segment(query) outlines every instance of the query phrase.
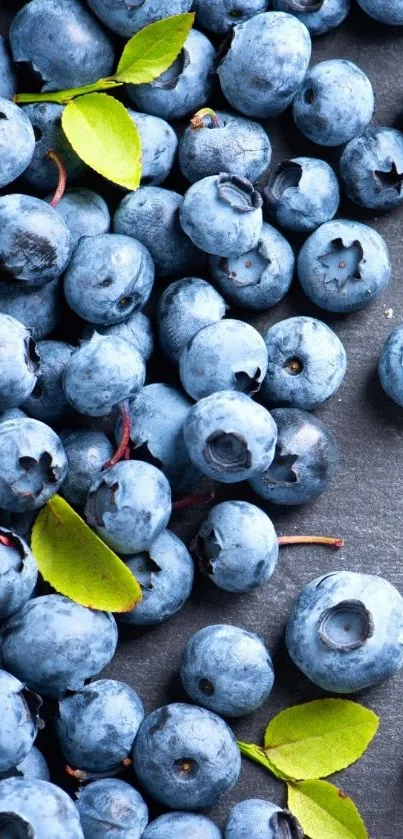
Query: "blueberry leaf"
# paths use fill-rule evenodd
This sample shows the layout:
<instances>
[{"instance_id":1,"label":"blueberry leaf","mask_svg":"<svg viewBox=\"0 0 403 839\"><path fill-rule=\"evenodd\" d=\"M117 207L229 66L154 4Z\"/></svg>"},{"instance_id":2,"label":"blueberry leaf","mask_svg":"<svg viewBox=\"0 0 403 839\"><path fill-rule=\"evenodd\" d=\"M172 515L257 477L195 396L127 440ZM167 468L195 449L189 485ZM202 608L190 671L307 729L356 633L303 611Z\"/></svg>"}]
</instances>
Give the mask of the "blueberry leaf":
<instances>
[{"instance_id":1,"label":"blueberry leaf","mask_svg":"<svg viewBox=\"0 0 403 839\"><path fill-rule=\"evenodd\" d=\"M362 839L368 839L368 834L362 819L353 801L338 788L325 781L305 781L297 783L289 782L287 786L288 790L288 808L298 820L306 836L310 839Z\"/></svg>"},{"instance_id":2,"label":"blueberry leaf","mask_svg":"<svg viewBox=\"0 0 403 839\"><path fill-rule=\"evenodd\" d=\"M287 709L279 713L267 726L264 738L264 753L271 764L281 773L296 780L305 780L321 778L345 768L360 758L376 734L379 723L378 717L370 710L357 703L342 699L321 699Z\"/></svg>"},{"instance_id":3,"label":"blueberry leaf","mask_svg":"<svg viewBox=\"0 0 403 839\"><path fill-rule=\"evenodd\" d=\"M120 559L87 525L62 497L55 494L37 516L32 532L31 546L43 578L48 582L60 593L85 606L103 611L124 612L131 610L141 600L141 589L136 579L127 567Z\"/></svg>"},{"instance_id":4,"label":"blueberry leaf","mask_svg":"<svg viewBox=\"0 0 403 839\"><path fill-rule=\"evenodd\" d=\"M265 768L275 776L284 781L291 780L288 776L278 770L274 764L270 761L265 752L264 749L254 744L238 741L238 746L242 755L252 760Z\"/></svg>"},{"instance_id":5,"label":"blueberry leaf","mask_svg":"<svg viewBox=\"0 0 403 839\"><path fill-rule=\"evenodd\" d=\"M62 119L62 127L71 145L85 163L109 180L131 190L137 190L141 177L141 141L138 131L123 104L105 93L92 93L78 98L68 103L63 112Z\"/></svg>"},{"instance_id":6,"label":"blueberry leaf","mask_svg":"<svg viewBox=\"0 0 403 839\"><path fill-rule=\"evenodd\" d=\"M176 59L181 51L194 21L194 14L188 13L169 17L151 24L134 35L125 46L116 72L113 77L115 81L134 84L148 83L159 77Z\"/></svg>"}]
</instances>

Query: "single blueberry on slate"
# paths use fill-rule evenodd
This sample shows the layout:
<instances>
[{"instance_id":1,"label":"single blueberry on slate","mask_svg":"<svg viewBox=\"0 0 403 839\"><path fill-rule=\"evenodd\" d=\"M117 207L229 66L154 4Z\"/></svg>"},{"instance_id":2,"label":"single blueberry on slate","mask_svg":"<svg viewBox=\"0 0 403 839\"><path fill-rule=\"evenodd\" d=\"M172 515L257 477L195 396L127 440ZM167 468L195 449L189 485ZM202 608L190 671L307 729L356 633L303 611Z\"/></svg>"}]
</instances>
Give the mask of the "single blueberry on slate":
<instances>
[{"instance_id":1,"label":"single blueberry on slate","mask_svg":"<svg viewBox=\"0 0 403 839\"><path fill-rule=\"evenodd\" d=\"M160 19L190 11L192 7L192 0L143 0L88 0L88 5L97 16L109 29L126 38Z\"/></svg>"},{"instance_id":2,"label":"single blueberry on slate","mask_svg":"<svg viewBox=\"0 0 403 839\"><path fill-rule=\"evenodd\" d=\"M55 150L66 170L68 184L82 175L86 168L83 162L74 151L62 129L61 119L64 107L54 103L41 102L25 105L22 109L23 113L27 116L31 123L35 134L35 142L34 152L31 163L24 172L24 181L34 190L41 192L53 190L57 187L59 178L58 170L54 162L47 157L49 151Z\"/></svg>"},{"instance_id":3,"label":"single blueberry on slate","mask_svg":"<svg viewBox=\"0 0 403 839\"><path fill-rule=\"evenodd\" d=\"M129 108L128 112L137 128L140 135L142 151L142 164L141 185L158 185L163 183L170 173L174 163L178 142L176 134L168 122L156 116L144 113L137 112Z\"/></svg>"},{"instance_id":4,"label":"single blueberry on slate","mask_svg":"<svg viewBox=\"0 0 403 839\"><path fill-rule=\"evenodd\" d=\"M16 78L9 53L7 44L2 36L0 34L0 97L4 99L12 99L16 91Z\"/></svg>"},{"instance_id":5,"label":"single blueberry on slate","mask_svg":"<svg viewBox=\"0 0 403 839\"><path fill-rule=\"evenodd\" d=\"M318 63L308 71L303 82L299 88L293 103L293 114L295 122L300 131L313 142L325 146L335 146L342 145L361 133L370 122L374 111L374 94L370 80L357 65L344 59L332 59Z\"/></svg>"},{"instance_id":6,"label":"single blueberry on slate","mask_svg":"<svg viewBox=\"0 0 403 839\"><path fill-rule=\"evenodd\" d=\"M369 15L380 22L392 25L403 25L403 5L402 0L390 0L386 3L382 0L357 0L362 9Z\"/></svg>"},{"instance_id":7,"label":"single blueberry on slate","mask_svg":"<svg viewBox=\"0 0 403 839\"><path fill-rule=\"evenodd\" d=\"M6 667L32 689L45 696L62 699L68 691L79 691L87 680L97 675L111 660L116 650L117 640L116 622L111 614L89 609L61 595L53 594L35 598L27 602L19 612L7 620L2 626L0 634L1 660Z\"/></svg>"},{"instance_id":8,"label":"single blueberry on slate","mask_svg":"<svg viewBox=\"0 0 403 839\"><path fill-rule=\"evenodd\" d=\"M133 625L139 626L157 624L167 619L177 612L184 604L190 595L192 589L194 573L193 561L185 545L175 534L168 530L164 530L152 543L147 551L143 551L131 557L124 558L128 567L140 584L142 591L142 600L131 612L117 614L118 620Z\"/></svg>"},{"instance_id":9,"label":"single blueberry on slate","mask_svg":"<svg viewBox=\"0 0 403 839\"><path fill-rule=\"evenodd\" d=\"M72 254L83 236L88 237L110 232L110 216L108 206L102 197L93 191L85 188L67 189L55 208L57 213L61 216L70 232L70 249ZM49 195L45 199L49 204L54 195Z\"/></svg>"},{"instance_id":10,"label":"single blueberry on slate","mask_svg":"<svg viewBox=\"0 0 403 839\"><path fill-rule=\"evenodd\" d=\"M105 32L96 20L78 0L65 0L62 4L57 0L31 0L30 4L25 4L12 21L9 36L14 61L29 64L34 72L42 77L44 91L60 90L79 87L95 82L99 79L108 77L114 69L114 50Z\"/></svg>"},{"instance_id":11,"label":"single blueberry on slate","mask_svg":"<svg viewBox=\"0 0 403 839\"><path fill-rule=\"evenodd\" d=\"M62 293L61 282L57 278L38 288L34 287L25 288L24 284L0 279L0 312L9 315L19 321L30 330L31 336L38 341L44 338L57 327L60 322L65 309L64 298Z\"/></svg>"},{"instance_id":12,"label":"single blueberry on slate","mask_svg":"<svg viewBox=\"0 0 403 839\"><path fill-rule=\"evenodd\" d=\"M345 148L340 160L340 173L345 190L350 200L365 207L383 211L389 210L399 206L403 203L403 134L396 129L385 127L367 128L362 135L350 141Z\"/></svg>"},{"instance_id":13,"label":"single blueberry on slate","mask_svg":"<svg viewBox=\"0 0 403 839\"><path fill-rule=\"evenodd\" d=\"M378 367L378 372L382 387L385 392L394 402L403 407L403 326L398 326L389 335L382 349Z\"/></svg>"},{"instance_id":14,"label":"single blueberry on slate","mask_svg":"<svg viewBox=\"0 0 403 839\"><path fill-rule=\"evenodd\" d=\"M113 549L123 554L131 554L146 550L165 528L171 515L171 494L168 481L164 474L153 465L140 461L129 460L118 463L109 469L92 484L88 496L85 512L88 523L95 528L100 537Z\"/></svg>"},{"instance_id":15,"label":"single blueberry on slate","mask_svg":"<svg viewBox=\"0 0 403 839\"><path fill-rule=\"evenodd\" d=\"M30 549L24 540L15 533L8 529L0 526L0 621L17 612L31 597L36 585L38 574L38 569L36 561Z\"/></svg>"},{"instance_id":16,"label":"single blueberry on slate","mask_svg":"<svg viewBox=\"0 0 403 839\"><path fill-rule=\"evenodd\" d=\"M278 436L275 455L271 466L264 472L250 479L250 485L259 496L266 500L276 504L294 505L308 502L328 490L337 468L338 458L337 444L333 435L321 421L305 411L293 408L280 408L272 411L272 416L277 426Z\"/></svg>"},{"instance_id":17,"label":"single blueberry on slate","mask_svg":"<svg viewBox=\"0 0 403 839\"><path fill-rule=\"evenodd\" d=\"M182 228L197 247L208 253L226 257L235 257L243 254L257 246L262 229L262 200L260 195L246 179L227 173L206 177L192 185L185 194L180 210L180 221Z\"/></svg>"},{"instance_id":18,"label":"single blueberry on slate","mask_svg":"<svg viewBox=\"0 0 403 839\"><path fill-rule=\"evenodd\" d=\"M273 0L273 6L274 10L286 12L294 15L307 26L311 36L321 35L339 26L346 18L350 10L350 0Z\"/></svg>"},{"instance_id":19,"label":"single blueberry on slate","mask_svg":"<svg viewBox=\"0 0 403 839\"><path fill-rule=\"evenodd\" d=\"M292 407L313 410L329 398L338 390L345 376L347 363L345 350L338 336L324 323L311 317L298 316L278 322L268 329L264 337L269 359L268 368L261 390L263 400L273 406Z\"/></svg>"},{"instance_id":20,"label":"single blueberry on slate","mask_svg":"<svg viewBox=\"0 0 403 839\"><path fill-rule=\"evenodd\" d=\"M171 812L160 816L149 824L144 833L142 839L189 839L191 836L194 839L222 839L222 835L218 827L208 818L195 813L177 812Z\"/></svg>"},{"instance_id":21,"label":"single blueberry on slate","mask_svg":"<svg viewBox=\"0 0 403 839\"><path fill-rule=\"evenodd\" d=\"M85 839L138 839L142 839L144 829L148 822L148 808L143 798L138 791L126 782L113 778L98 780L81 789L77 795L78 799L77 806Z\"/></svg>"},{"instance_id":22,"label":"single blueberry on slate","mask_svg":"<svg viewBox=\"0 0 403 839\"><path fill-rule=\"evenodd\" d=\"M293 16L279 12L270 12L257 15L235 27L228 51L217 68L222 91L229 102L234 108L247 116L263 119L275 116L285 110L291 102L308 69L311 53L311 41L307 27Z\"/></svg>"},{"instance_id":23,"label":"single blueberry on slate","mask_svg":"<svg viewBox=\"0 0 403 839\"><path fill-rule=\"evenodd\" d=\"M59 490L67 471L67 460L60 439L50 427L39 421L29 418L21 418L0 423L0 506L12 512L21 513L37 509L42 506Z\"/></svg>"},{"instance_id":24,"label":"single blueberry on slate","mask_svg":"<svg viewBox=\"0 0 403 839\"><path fill-rule=\"evenodd\" d=\"M194 0L193 8L196 12L196 21L199 26L212 32L219 34L226 34L235 26L259 13L267 11L269 0Z\"/></svg>"},{"instance_id":25,"label":"single blueberry on slate","mask_svg":"<svg viewBox=\"0 0 403 839\"><path fill-rule=\"evenodd\" d=\"M233 733L221 718L206 709L181 703L176 703L161 707L147 716L141 725L133 749L133 766L138 779L148 794L171 809L197 809L212 806L223 793L231 789L237 781L241 766L240 753Z\"/></svg>"},{"instance_id":26,"label":"single blueberry on slate","mask_svg":"<svg viewBox=\"0 0 403 839\"><path fill-rule=\"evenodd\" d=\"M270 140L264 128L258 123L224 111L217 111L214 120L210 114L202 117L195 116L179 141L179 165L182 173L192 184L205 177L226 172L245 178L254 183L268 172L272 153Z\"/></svg>"},{"instance_id":27,"label":"single blueberry on slate","mask_svg":"<svg viewBox=\"0 0 403 839\"><path fill-rule=\"evenodd\" d=\"M23 839L33 837L33 839L67 839L85 839L80 823L79 815L76 807L70 797L59 787L45 780L41 780L15 777L7 779L0 783L0 829L5 839L16 837Z\"/></svg>"},{"instance_id":28,"label":"single blueberry on slate","mask_svg":"<svg viewBox=\"0 0 403 839\"><path fill-rule=\"evenodd\" d=\"M113 335L123 339L134 345L138 350L146 363L150 358L154 349L154 338L153 331L150 319L142 311L135 311L130 315L128 319L117 324L103 325L90 323L86 325L81 336L86 339L90 339L94 331L104 335Z\"/></svg>"},{"instance_id":29,"label":"single blueberry on slate","mask_svg":"<svg viewBox=\"0 0 403 839\"><path fill-rule=\"evenodd\" d=\"M182 201L182 196L175 192L160 187L148 186L142 186L135 192L130 193L122 200L115 213L113 225L115 234L123 234L134 238L143 243L148 249L155 263L156 277L167 277L187 272L190 268L194 267L202 261L202 255L181 228L179 218L179 211Z\"/></svg>"},{"instance_id":30,"label":"single blueberry on slate","mask_svg":"<svg viewBox=\"0 0 403 839\"><path fill-rule=\"evenodd\" d=\"M193 634L183 649L180 665L180 673L183 685L190 698L195 702L221 715L232 717L239 717L253 712L267 699L272 689L274 681L273 667L270 655L263 641L258 635L229 624L210 625Z\"/></svg>"},{"instance_id":31,"label":"single blueberry on slate","mask_svg":"<svg viewBox=\"0 0 403 839\"><path fill-rule=\"evenodd\" d=\"M388 249L385 241L377 231L368 226L355 221L338 219L326 223L317 229L306 241L302 247L298 259L298 276L305 294L318 306L328 311L337 312L351 312L362 308L376 298L388 285L391 275L391 265Z\"/></svg>"},{"instance_id":32,"label":"single blueberry on slate","mask_svg":"<svg viewBox=\"0 0 403 839\"><path fill-rule=\"evenodd\" d=\"M39 359L37 351L37 346L31 335L30 331L21 323L13 317L0 313L0 412L20 406L34 389L37 380L39 365Z\"/></svg>"},{"instance_id":33,"label":"single blueberry on slate","mask_svg":"<svg viewBox=\"0 0 403 839\"><path fill-rule=\"evenodd\" d=\"M40 697L25 688L20 681L4 669L0 669L0 700L1 710L0 733L0 772L6 772L14 767L27 756L32 747L38 731L39 713L42 703Z\"/></svg>"},{"instance_id":34,"label":"single blueberry on slate","mask_svg":"<svg viewBox=\"0 0 403 839\"><path fill-rule=\"evenodd\" d=\"M224 839L284 839L303 839L303 832L295 817L288 811L269 801L260 799L247 799L235 805L229 812L224 832Z\"/></svg>"},{"instance_id":35,"label":"single blueberry on slate","mask_svg":"<svg viewBox=\"0 0 403 839\"><path fill-rule=\"evenodd\" d=\"M160 76L150 83L138 85L127 85L127 93L139 110L162 118L169 121L177 120L192 114L205 104L213 91L215 79L215 65L216 55L215 50L208 38L202 33L192 28L187 38L180 54L174 63Z\"/></svg>"},{"instance_id":36,"label":"single blueberry on slate","mask_svg":"<svg viewBox=\"0 0 403 839\"><path fill-rule=\"evenodd\" d=\"M273 419L267 410L254 402L245 394L232 391L221 391L201 400L190 409L184 424L184 435L189 455L193 463L206 475L214 480L226 483L233 483L245 480L268 468L273 459L277 437L277 430Z\"/></svg>"},{"instance_id":37,"label":"single blueberry on slate","mask_svg":"<svg viewBox=\"0 0 403 839\"><path fill-rule=\"evenodd\" d=\"M273 175L269 186L265 191L265 196L269 212L278 224L287 229L298 232L310 231L333 218L338 209L340 198L340 192L337 178L333 170L325 161L314 158L304 157L298 157L280 162Z\"/></svg>"},{"instance_id":38,"label":"single blueberry on slate","mask_svg":"<svg viewBox=\"0 0 403 839\"><path fill-rule=\"evenodd\" d=\"M163 352L173 361L178 361L183 350L188 343L198 331L209 324L217 322L223 318L227 308L224 300L211 284L201 278L188 277L176 281L167 286L160 298L157 310L157 322L160 346Z\"/></svg>"},{"instance_id":39,"label":"single blueberry on slate","mask_svg":"<svg viewBox=\"0 0 403 839\"><path fill-rule=\"evenodd\" d=\"M50 781L50 774L47 762L42 753L34 746L33 746L26 757L17 766L15 770L15 777L21 776L26 779Z\"/></svg>"},{"instance_id":40,"label":"single blueberry on slate","mask_svg":"<svg viewBox=\"0 0 403 839\"><path fill-rule=\"evenodd\" d=\"M233 390L252 395L259 390L267 370L268 363L266 346L259 332L246 322L232 319L224 319L203 328L193 336L181 354L179 367L182 384L187 393L195 400L208 396L216 392Z\"/></svg>"},{"instance_id":41,"label":"single blueberry on slate","mask_svg":"<svg viewBox=\"0 0 403 839\"><path fill-rule=\"evenodd\" d=\"M37 342L36 349L38 357L38 368L36 384L33 390L23 406L28 415L43 422L52 424L70 416L73 412L71 406L66 399L62 385L63 374L67 364L71 357L75 347L61 341L48 341Z\"/></svg>"},{"instance_id":42,"label":"single blueberry on slate","mask_svg":"<svg viewBox=\"0 0 403 839\"><path fill-rule=\"evenodd\" d=\"M100 478L103 467L111 458L114 452L114 448L106 435L102 432L81 428L73 428L62 431L60 436L67 459L68 467L67 474L61 488L61 493L71 504L81 506L85 504L89 489L94 480Z\"/></svg>"},{"instance_id":43,"label":"single blueberry on slate","mask_svg":"<svg viewBox=\"0 0 403 839\"><path fill-rule=\"evenodd\" d=\"M0 189L16 180L27 168L32 158L35 148L35 138L33 129L28 117L21 108L7 99L0 98L0 157L1 161L0 176Z\"/></svg>"},{"instance_id":44,"label":"single blueberry on slate","mask_svg":"<svg viewBox=\"0 0 403 839\"><path fill-rule=\"evenodd\" d=\"M394 586L382 577L345 571L340 571L324 575L308 584L296 601L287 626L286 641L288 651L293 661L306 676L322 689L337 693L353 693L376 684L394 675L403 665L402 625L403 621L403 598Z\"/></svg>"},{"instance_id":45,"label":"single blueberry on slate","mask_svg":"<svg viewBox=\"0 0 403 839\"><path fill-rule=\"evenodd\" d=\"M261 509L245 501L227 501L214 506L210 511L200 527L192 548L198 560L200 571L204 574L221 589L232 592L244 592L253 590L269 580L275 569L279 552L277 536L271 520Z\"/></svg>"},{"instance_id":46,"label":"single blueberry on slate","mask_svg":"<svg viewBox=\"0 0 403 839\"><path fill-rule=\"evenodd\" d=\"M263 223L259 240L255 248L239 257L223 257L209 256L209 266L212 278L214 282L225 297L233 304L254 311L264 311L275 305L283 298L290 288L294 270L295 260L292 248L282 234L269 224Z\"/></svg>"}]
</instances>

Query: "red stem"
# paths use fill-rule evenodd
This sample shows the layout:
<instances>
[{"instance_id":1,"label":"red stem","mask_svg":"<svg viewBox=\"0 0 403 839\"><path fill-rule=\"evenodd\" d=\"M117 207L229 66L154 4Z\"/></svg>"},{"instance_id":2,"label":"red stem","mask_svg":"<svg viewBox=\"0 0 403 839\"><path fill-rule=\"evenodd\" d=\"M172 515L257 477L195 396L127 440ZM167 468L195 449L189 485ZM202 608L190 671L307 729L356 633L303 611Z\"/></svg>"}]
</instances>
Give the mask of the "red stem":
<instances>
[{"instance_id":1,"label":"red stem","mask_svg":"<svg viewBox=\"0 0 403 839\"><path fill-rule=\"evenodd\" d=\"M125 771L132 764L132 760L129 758L125 758L117 769L102 773L88 773L84 770L74 769L68 765L65 765L65 770L68 775L81 783L104 778L115 777Z\"/></svg>"},{"instance_id":2,"label":"red stem","mask_svg":"<svg viewBox=\"0 0 403 839\"><path fill-rule=\"evenodd\" d=\"M316 544L328 546L336 550L344 546L344 540L341 538L318 536L282 536L278 538L278 545L283 546L297 544Z\"/></svg>"},{"instance_id":3,"label":"red stem","mask_svg":"<svg viewBox=\"0 0 403 839\"><path fill-rule=\"evenodd\" d=\"M15 547L15 543L13 539L4 535L0 534L0 543L7 547Z\"/></svg>"},{"instance_id":4,"label":"red stem","mask_svg":"<svg viewBox=\"0 0 403 839\"><path fill-rule=\"evenodd\" d=\"M119 408L121 413L122 423L122 436L118 447L112 458L105 463L103 467L104 470L109 469L123 459L130 459L130 438L131 424L130 413L127 401L120 403Z\"/></svg>"},{"instance_id":5,"label":"red stem","mask_svg":"<svg viewBox=\"0 0 403 839\"><path fill-rule=\"evenodd\" d=\"M63 162L59 155L56 151L52 149L47 153L47 157L56 165L58 172L59 179L57 187L54 195L49 205L54 208L58 205L64 194L66 188L67 176L67 172Z\"/></svg>"},{"instance_id":6,"label":"red stem","mask_svg":"<svg viewBox=\"0 0 403 839\"><path fill-rule=\"evenodd\" d=\"M193 495L187 496L172 503L172 508L175 511L188 508L195 506L199 504L205 504L215 500L216 492L212 491L205 494Z\"/></svg>"}]
</instances>

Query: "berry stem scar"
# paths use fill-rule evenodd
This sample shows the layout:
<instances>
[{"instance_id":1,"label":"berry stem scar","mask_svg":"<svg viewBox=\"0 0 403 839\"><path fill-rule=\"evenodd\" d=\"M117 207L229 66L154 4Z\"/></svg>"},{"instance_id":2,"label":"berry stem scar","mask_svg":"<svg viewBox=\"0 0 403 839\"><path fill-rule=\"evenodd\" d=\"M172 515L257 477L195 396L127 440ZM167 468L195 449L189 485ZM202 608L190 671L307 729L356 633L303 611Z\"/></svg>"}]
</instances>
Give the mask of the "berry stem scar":
<instances>
[{"instance_id":1,"label":"berry stem scar","mask_svg":"<svg viewBox=\"0 0 403 839\"><path fill-rule=\"evenodd\" d=\"M204 117L210 117L213 128L221 128L221 122L217 114L213 109L209 108L205 108L198 111L192 118L190 122L191 128L194 130L205 128L205 125L203 121Z\"/></svg>"}]
</instances>

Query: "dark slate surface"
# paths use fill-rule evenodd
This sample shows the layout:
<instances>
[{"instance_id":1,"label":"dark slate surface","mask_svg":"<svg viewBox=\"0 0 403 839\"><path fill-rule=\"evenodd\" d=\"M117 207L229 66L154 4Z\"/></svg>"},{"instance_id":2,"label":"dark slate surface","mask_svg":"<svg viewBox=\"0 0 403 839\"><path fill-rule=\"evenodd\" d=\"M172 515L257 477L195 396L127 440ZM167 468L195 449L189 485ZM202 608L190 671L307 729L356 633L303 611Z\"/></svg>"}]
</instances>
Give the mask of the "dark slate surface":
<instances>
[{"instance_id":1,"label":"dark slate surface","mask_svg":"<svg viewBox=\"0 0 403 839\"><path fill-rule=\"evenodd\" d=\"M187 606L169 624L138 633L125 631L108 675L126 681L139 691L148 711L168 701L185 700L177 674L179 653L188 636L207 624L227 621L261 633L274 654L276 685L272 696L259 711L233 726L242 740L260 742L266 721L282 708L323 695L291 665L283 645L283 629L293 600L307 582L326 571L342 568L384 575L403 592L402 539L402 519L403 413L382 394L376 375L376 366L382 344L391 329L403 320L402 257L402 210L378 219L361 212L346 203L342 215L369 220L386 237L393 258L393 279L387 292L367 310L350 316L329 318L313 308L295 287L288 300L259 321L259 327L296 313L313 314L331 322L346 347L349 365L346 380L336 397L317 413L337 436L340 449L340 469L330 492L316 502L297 510L270 509L279 533L313 532L340 535L347 541L344 550L335 553L320 547L282 549L280 562L271 582L255 594L234 597L219 591L205 581L199 581ZM402 675L358 697L381 716L381 727L376 740L362 760L335 779L354 798L368 826L371 839L401 839L403 814L403 772ZM377 111L376 124L402 126L403 32L379 26L355 8L348 22L336 32L314 41L313 62L338 57L354 60L369 74L376 92ZM229 806L247 797L265 797L284 803L283 786L260 768L244 760L239 784L210 814L222 826ZM324 157L337 165L338 152L327 152L308 143L295 130L288 114L268 128L273 141L276 159L303 153ZM174 518L173 529L189 540L203 511L197 510ZM9 19L21 3L3 0L0 16L0 30L5 33ZM226 494L249 497L242 486ZM391 320L384 313L393 308Z\"/></svg>"}]
</instances>

